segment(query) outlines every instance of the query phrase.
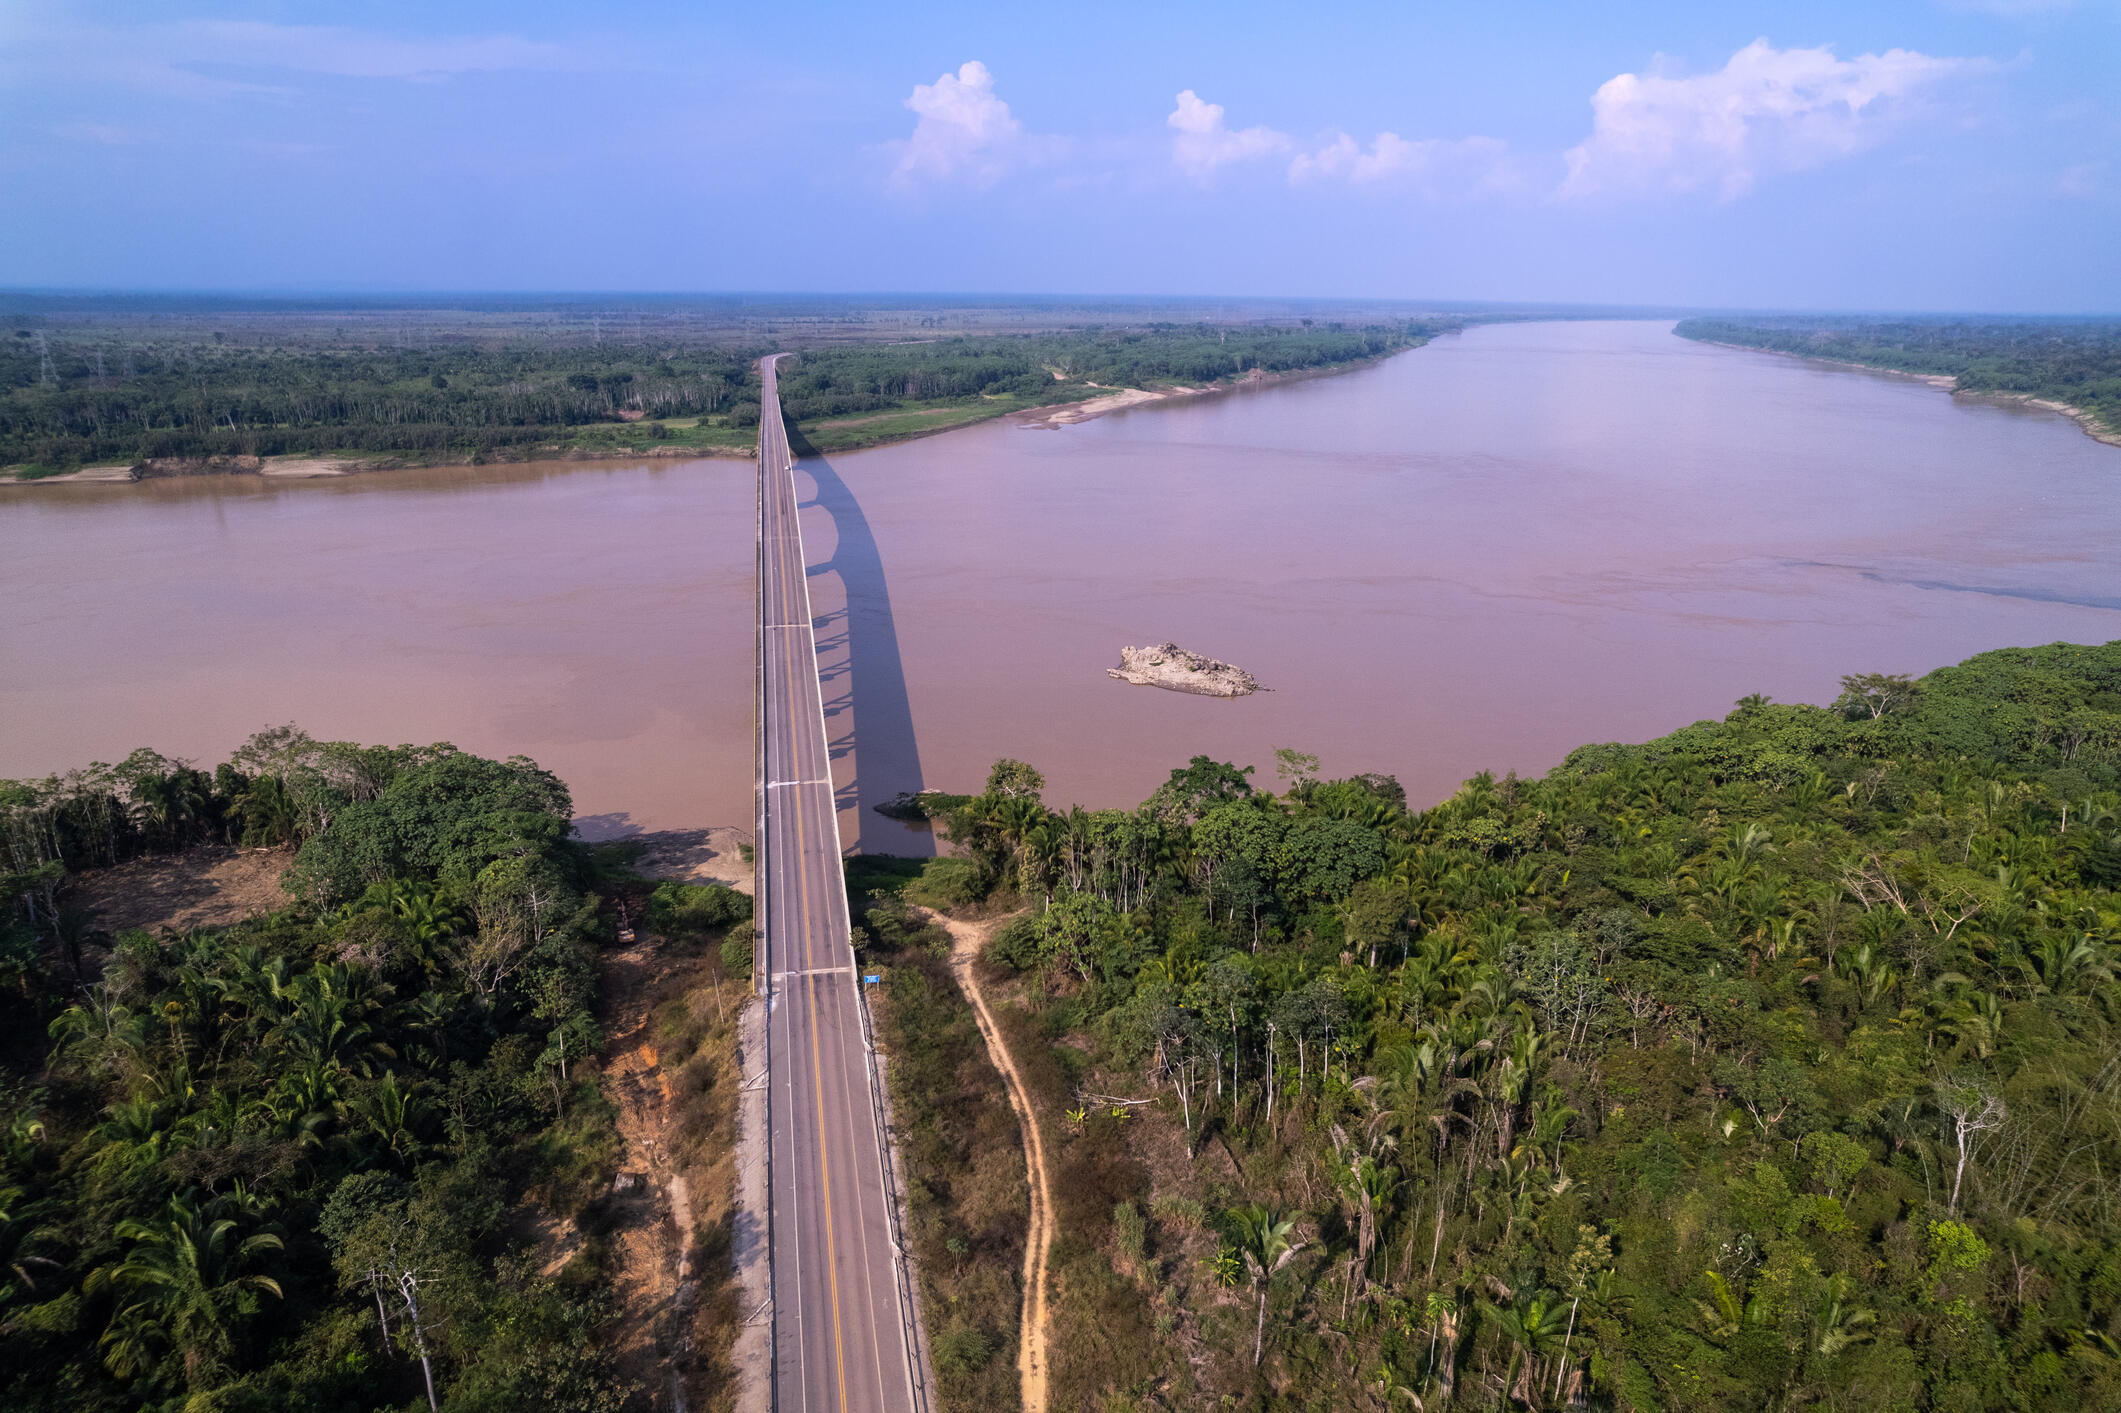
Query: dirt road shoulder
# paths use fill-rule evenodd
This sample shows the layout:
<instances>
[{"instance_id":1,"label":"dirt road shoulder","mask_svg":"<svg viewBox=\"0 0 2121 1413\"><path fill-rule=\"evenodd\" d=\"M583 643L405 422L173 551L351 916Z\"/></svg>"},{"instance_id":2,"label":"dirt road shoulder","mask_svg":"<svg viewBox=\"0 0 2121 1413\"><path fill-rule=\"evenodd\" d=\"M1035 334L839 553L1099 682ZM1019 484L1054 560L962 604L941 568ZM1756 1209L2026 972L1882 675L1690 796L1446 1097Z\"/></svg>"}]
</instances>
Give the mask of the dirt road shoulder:
<instances>
[{"instance_id":1,"label":"dirt road shoulder","mask_svg":"<svg viewBox=\"0 0 2121 1413\"><path fill-rule=\"evenodd\" d=\"M1018 1361L1024 1413L1047 1413L1050 1329L1047 1308L1047 1265L1055 1227L1050 1174L1040 1127L1026 1087L991 1012L979 980L977 963L988 939L1005 919L970 922L935 915L933 920L952 937L951 970L972 1006L992 1063L1002 1077L1022 1131L1030 1196L1030 1213L1023 1266L1023 1307Z\"/></svg>"}]
</instances>

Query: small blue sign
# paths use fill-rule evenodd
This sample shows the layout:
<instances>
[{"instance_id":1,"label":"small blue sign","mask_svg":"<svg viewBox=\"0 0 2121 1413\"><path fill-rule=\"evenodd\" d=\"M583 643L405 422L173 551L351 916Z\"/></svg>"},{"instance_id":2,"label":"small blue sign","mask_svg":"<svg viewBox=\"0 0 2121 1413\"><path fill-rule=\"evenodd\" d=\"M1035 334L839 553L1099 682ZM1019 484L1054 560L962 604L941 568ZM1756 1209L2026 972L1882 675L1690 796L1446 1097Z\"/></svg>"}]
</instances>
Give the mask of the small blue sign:
<instances>
[{"instance_id":1,"label":"small blue sign","mask_svg":"<svg viewBox=\"0 0 2121 1413\"><path fill-rule=\"evenodd\" d=\"M875 984L879 983L881 979L880 974L865 974L862 978L865 984Z\"/></svg>"}]
</instances>

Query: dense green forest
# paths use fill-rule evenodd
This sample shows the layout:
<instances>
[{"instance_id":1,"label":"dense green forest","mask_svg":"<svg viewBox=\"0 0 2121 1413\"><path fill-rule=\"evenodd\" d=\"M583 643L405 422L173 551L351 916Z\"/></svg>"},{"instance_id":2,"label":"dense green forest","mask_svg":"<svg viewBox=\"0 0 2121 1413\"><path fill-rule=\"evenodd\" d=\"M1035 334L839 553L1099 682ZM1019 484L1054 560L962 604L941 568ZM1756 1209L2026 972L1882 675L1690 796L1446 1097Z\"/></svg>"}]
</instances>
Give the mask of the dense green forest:
<instances>
[{"instance_id":1,"label":"dense green forest","mask_svg":"<svg viewBox=\"0 0 2121 1413\"><path fill-rule=\"evenodd\" d=\"M506 459L664 447L742 451L756 438L760 390L756 361L773 343L704 341L664 326L585 338L575 325L400 331L322 328L314 318L264 313L227 329L135 319L76 323L44 317L0 333L0 463L47 474L89 464L338 453L423 461ZM1102 388L1198 383L1340 365L1412 346L1451 323L1401 319L1363 323L1153 324L810 347L782 367L783 406L814 448L827 451L1094 395Z\"/></svg>"},{"instance_id":2,"label":"dense green forest","mask_svg":"<svg viewBox=\"0 0 2121 1413\"><path fill-rule=\"evenodd\" d=\"M1742 700L1729 715L1644 744L1585 746L1541 780L1478 776L1436 807L1412 810L1389 776L1318 781L1312 758L1283 751L1281 790L1200 756L1134 810L1049 810L1034 768L1003 761L981 795L932 803L959 852L882 886L866 871L868 955L888 969L885 1031L925 1075L956 1073L958 1100L909 1109L919 1254L970 1290L983 1261L1006 1280L1023 1218L980 1198L993 1106L962 1059L971 1040L938 958L946 942L907 902L994 916L1023 909L990 943L989 964L1017 990L1010 1028L1057 1162L1055 1408L1183 1408L2039 1409L2121 1407L2121 900L2121 644L1996 651L1921 678L1851 677L1831 708ZM987 1406L1015 1335L1015 1311L991 1292L932 1318L949 1339L942 1391Z\"/></svg>"},{"instance_id":3,"label":"dense green forest","mask_svg":"<svg viewBox=\"0 0 2121 1413\"><path fill-rule=\"evenodd\" d=\"M5 985L0 1023L0 1404L10 1409L619 1409L627 1395L598 1336L611 1308L596 1216L613 1180L612 1114L585 1060L602 1044L593 1012L602 921L597 857L572 840L567 789L528 760L489 761L447 747L368 748L267 732L210 774L141 751L118 765L0 786L0 872L5 872ZM99 937L70 899L68 880L83 871L204 841L293 846L286 907L231 927ZM530 1219L574 1219L592 1239L564 1268L543 1260Z\"/></svg>"},{"instance_id":4,"label":"dense green forest","mask_svg":"<svg viewBox=\"0 0 2121 1413\"><path fill-rule=\"evenodd\" d=\"M645 348L634 344L452 344L414 349L289 340L246 342L99 330L49 331L17 329L0 341L0 463L60 469L91 462L356 451L430 459L518 454L569 443L583 428L637 424L640 440L675 440L670 421L689 419L693 440L715 441L698 430L701 419L731 445L748 444L759 415L756 349Z\"/></svg>"},{"instance_id":5,"label":"dense green forest","mask_svg":"<svg viewBox=\"0 0 2121 1413\"><path fill-rule=\"evenodd\" d=\"M1738 319L1689 319L1677 324L1676 332L1686 337L1863 364L1900 371L1953 377L1957 390L2026 396L2062 403L2083 410L2104 432L2121 435L2121 322L2086 320L1975 321L1945 318L1884 321L1847 317L1778 316Z\"/></svg>"},{"instance_id":6,"label":"dense green forest","mask_svg":"<svg viewBox=\"0 0 2121 1413\"><path fill-rule=\"evenodd\" d=\"M1034 767L1001 761L979 795L926 798L956 852L926 863L857 862L865 960L885 974L882 1010L943 1406L1008 1406L1022 1228L1009 1115L919 904L999 921L985 961L1057 1167L1053 1387L1056 1408L2033 1409L2121 1405L2121 1035L2121 645L2001 650L1922 677L1851 676L1830 708L1743 699L1728 715L1640 745L1588 745L1540 780L1481 776L1424 810L1382 774L1321 781L1313 758L1282 751L1277 782L1198 756L1134 810L1050 810ZM0 1396L9 1408L421 1408L505 1407L620 1408L628 1395L601 1334L612 1313L598 1211L612 1185L613 1117L593 1078L604 863L569 837L565 788L528 761L319 742L282 730L207 773L153 755L0 789L0 868L7 873L0 1095ZM70 876L208 839L291 847L287 906L228 928L98 938L69 906ZM527 1215L571 1217L588 1243L550 1270ZM653 908L729 920L728 897L667 893Z\"/></svg>"},{"instance_id":7,"label":"dense green forest","mask_svg":"<svg viewBox=\"0 0 2121 1413\"><path fill-rule=\"evenodd\" d=\"M1287 327L1153 324L1145 328L1011 337L958 337L922 343L875 346L847 345L810 351L782 366L780 389L787 416L798 423L895 408L907 403L1011 396L1028 405L1093 395L1100 388L1148 388L1228 382L1253 373L1288 373L1354 362L1412 346L1455 324L1408 320L1359 326Z\"/></svg>"}]
</instances>

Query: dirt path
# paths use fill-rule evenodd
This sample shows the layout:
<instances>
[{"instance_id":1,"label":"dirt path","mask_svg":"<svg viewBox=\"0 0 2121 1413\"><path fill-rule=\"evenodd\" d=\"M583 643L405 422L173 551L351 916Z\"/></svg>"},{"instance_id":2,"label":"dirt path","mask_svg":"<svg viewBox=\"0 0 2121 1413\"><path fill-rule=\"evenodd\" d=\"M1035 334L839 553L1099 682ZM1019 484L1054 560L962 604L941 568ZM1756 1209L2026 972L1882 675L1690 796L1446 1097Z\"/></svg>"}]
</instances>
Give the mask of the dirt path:
<instances>
[{"instance_id":1,"label":"dirt path","mask_svg":"<svg viewBox=\"0 0 2121 1413\"><path fill-rule=\"evenodd\" d=\"M673 1412L686 1407L681 1372L685 1318L689 1304L687 1259L694 1226L687 1187L669 1149L671 1090L652 1033L653 1007L670 971L640 940L605 959L606 1023L612 1056L605 1071L605 1090L615 1103L624 1153L614 1195L620 1218L613 1236L617 1256L614 1285L619 1305L615 1353L623 1375L648 1388L650 1407Z\"/></svg>"},{"instance_id":2,"label":"dirt path","mask_svg":"<svg viewBox=\"0 0 2121 1413\"><path fill-rule=\"evenodd\" d=\"M1030 1209L1023 1273L1024 1300L1018 1362L1021 1379L1021 1402L1024 1413L1047 1413L1050 1330L1046 1305L1047 1265L1055 1224L1050 1172L1044 1152L1040 1128L1025 1085L999 1032L977 977L976 961L990 936L1005 918L975 924L934 915L932 919L953 937L952 968L973 1009L992 1062L1002 1076L1022 1130L1026 1156Z\"/></svg>"},{"instance_id":3,"label":"dirt path","mask_svg":"<svg viewBox=\"0 0 2121 1413\"><path fill-rule=\"evenodd\" d=\"M611 1197L611 1284L619 1306L611 1346L622 1375L646 1390L645 1406L657 1413L728 1413L748 1406L735 1348L747 1330L733 1258L746 1248L746 1217L735 1209L740 1072L739 1033L750 992L744 980L717 979L719 969L697 950L651 936L622 936L622 949L604 954L604 1021L609 1047L601 1083L615 1108L621 1164Z\"/></svg>"}]
</instances>

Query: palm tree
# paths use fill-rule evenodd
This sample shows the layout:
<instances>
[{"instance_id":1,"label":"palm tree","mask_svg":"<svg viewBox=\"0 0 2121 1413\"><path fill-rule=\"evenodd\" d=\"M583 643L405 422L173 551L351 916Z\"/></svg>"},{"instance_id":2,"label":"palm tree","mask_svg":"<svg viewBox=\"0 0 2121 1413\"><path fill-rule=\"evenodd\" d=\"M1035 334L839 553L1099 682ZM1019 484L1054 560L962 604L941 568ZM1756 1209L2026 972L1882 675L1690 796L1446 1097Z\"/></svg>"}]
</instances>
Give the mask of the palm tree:
<instances>
[{"instance_id":1,"label":"palm tree","mask_svg":"<svg viewBox=\"0 0 2121 1413\"><path fill-rule=\"evenodd\" d=\"M133 811L144 831L157 836L171 848L180 844L187 827L196 822L205 809L207 801L199 773L180 766L166 773L143 773L132 779L129 789Z\"/></svg>"},{"instance_id":2,"label":"palm tree","mask_svg":"<svg viewBox=\"0 0 2121 1413\"><path fill-rule=\"evenodd\" d=\"M1844 952L1841 959L1842 970L1855 981L1861 1009L1867 1010L1876 1006L1899 984L1899 973L1889 965L1882 953L1867 940L1859 946Z\"/></svg>"},{"instance_id":3,"label":"palm tree","mask_svg":"<svg viewBox=\"0 0 2121 1413\"><path fill-rule=\"evenodd\" d=\"M106 1106L107 1121L98 1127L95 1135L102 1142L93 1161L96 1166L106 1171L140 1169L161 1160L168 1146L171 1117L161 1100L144 1094Z\"/></svg>"},{"instance_id":4,"label":"palm tree","mask_svg":"<svg viewBox=\"0 0 2121 1413\"><path fill-rule=\"evenodd\" d=\"M1050 815L1034 796L1017 795L1012 796L986 797L978 823L981 828L993 831L1001 845L1002 867L1013 865L1019 885L1030 883L1028 876L1032 866L1027 847L1028 836L1045 824Z\"/></svg>"},{"instance_id":5,"label":"palm tree","mask_svg":"<svg viewBox=\"0 0 2121 1413\"><path fill-rule=\"evenodd\" d=\"M1019 845L1019 871L1025 887L1037 886L1047 907L1051 904L1052 886L1059 867L1062 853L1059 818L1049 815L1041 822L1026 830Z\"/></svg>"},{"instance_id":6,"label":"palm tree","mask_svg":"<svg viewBox=\"0 0 2121 1413\"><path fill-rule=\"evenodd\" d=\"M1769 1322L1772 1314L1765 1302L1758 1297L1748 1300L1730 1285L1722 1275L1712 1269L1704 1273L1711 1295L1711 1302L1695 1301L1707 1337L1721 1345L1744 1331L1761 1328Z\"/></svg>"},{"instance_id":7,"label":"palm tree","mask_svg":"<svg viewBox=\"0 0 2121 1413\"><path fill-rule=\"evenodd\" d=\"M1458 1299L1439 1291L1432 1291L1425 1298L1425 1316L1431 1330L1431 1362L1439 1406L1449 1407L1455 1390L1455 1374L1460 1314Z\"/></svg>"},{"instance_id":8,"label":"palm tree","mask_svg":"<svg viewBox=\"0 0 2121 1413\"><path fill-rule=\"evenodd\" d=\"M2088 991L2098 984L2110 983L2114 978L2113 964L2104 946L2089 933L2076 936L2050 933L2040 937L2020 963L2036 994L2044 992L2066 997Z\"/></svg>"},{"instance_id":9,"label":"palm tree","mask_svg":"<svg viewBox=\"0 0 2121 1413\"><path fill-rule=\"evenodd\" d=\"M281 1014L284 998L292 982L292 969L286 957L270 955L263 946L253 943L236 948L211 981L221 999L220 1023L252 1041L257 1041Z\"/></svg>"},{"instance_id":10,"label":"palm tree","mask_svg":"<svg viewBox=\"0 0 2121 1413\"><path fill-rule=\"evenodd\" d=\"M391 1057L391 1049L379 1039L364 1017L374 1007L364 982L364 972L340 963L321 963L296 976L292 983L275 985L275 999L287 1008L285 1015L266 1035L267 1046L288 1053L303 1067L366 1072L370 1057Z\"/></svg>"},{"instance_id":11,"label":"palm tree","mask_svg":"<svg viewBox=\"0 0 2121 1413\"><path fill-rule=\"evenodd\" d=\"M1397 1141L1390 1133L1374 1135L1369 1152L1349 1152L1353 1145L1337 1124L1332 1131L1337 1165L1335 1184L1355 1217L1357 1266L1367 1287L1369 1260L1377 1244L1381 1217L1401 1184L1399 1169L1379 1158L1397 1147ZM1381 1111L1372 1125L1390 1115Z\"/></svg>"},{"instance_id":12,"label":"palm tree","mask_svg":"<svg viewBox=\"0 0 2121 1413\"><path fill-rule=\"evenodd\" d=\"M1814 1323L1817 1334L1814 1350L1829 1359L1856 1344L1872 1338L1876 1315L1872 1310L1855 1307L1848 1303L1855 1284L1847 1275L1837 1273L1828 1278L1825 1290L1815 1313Z\"/></svg>"},{"instance_id":13,"label":"palm tree","mask_svg":"<svg viewBox=\"0 0 2121 1413\"><path fill-rule=\"evenodd\" d=\"M1742 864L1751 862L1755 856L1772 848L1772 834L1756 822L1732 825L1721 844L1726 855Z\"/></svg>"},{"instance_id":14,"label":"palm tree","mask_svg":"<svg viewBox=\"0 0 2121 1413\"><path fill-rule=\"evenodd\" d=\"M228 1357L241 1321L257 1311L260 1293L280 1298L282 1289L273 1278L247 1269L261 1253L282 1250L281 1237L267 1229L243 1234L243 1224L262 1215L262 1205L238 1183L232 1192L200 1205L191 1190L172 1197L161 1215L153 1221L121 1220L115 1233L132 1244L124 1259L90 1274L89 1290L116 1289L121 1303L102 1339L107 1365L121 1378L133 1380L149 1372L164 1348L182 1356L186 1385L197 1389Z\"/></svg>"},{"instance_id":15,"label":"palm tree","mask_svg":"<svg viewBox=\"0 0 2121 1413\"><path fill-rule=\"evenodd\" d=\"M246 847L272 846L298 842L303 831L301 813L292 795L279 775L264 773L253 778L250 784L233 802L233 811L243 822L242 842Z\"/></svg>"},{"instance_id":16,"label":"palm tree","mask_svg":"<svg viewBox=\"0 0 2121 1413\"><path fill-rule=\"evenodd\" d=\"M1508 1352L1504 1381L1513 1399L1530 1408L1538 1398L1540 1360L1563 1339L1571 1312L1571 1302L1545 1290L1534 1292L1520 1291L1507 1308L1482 1302L1482 1315L1500 1331Z\"/></svg>"},{"instance_id":17,"label":"palm tree","mask_svg":"<svg viewBox=\"0 0 2121 1413\"><path fill-rule=\"evenodd\" d=\"M1080 806L1071 806L1068 814L1057 822L1058 859L1067 872L1069 886L1080 892L1090 880L1088 872L1096 846L1096 831L1092 816Z\"/></svg>"},{"instance_id":18,"label":"palm tree","mask_svg":"<svg viewBox=\"0 0 2121 1413\"><path fill-rule=\"evenodd\" d=\"M1374 1386L1380 1402L1388 1408L1397 1400L1405 1400L1417 1410L1423 1409L1425 1405L1414 1387L1403 1382L1398 1372L1389 1361L1381 1361L1375 1375Z\"/></svg>"},{"instance_id":19,"label":"palm tree","mask_svg":"<svg viewBox=\"0 0 2121 1413\"><path fill-rule=\"evenodd\" d=\"M60 1270L59 1262L30 1253L29 1246L49 1236L47 1230L36 1225L25 1209L25 1195L19 1187L0 1184L0 1310L22 1296L36 1294L38 1287L35 1270Z\"/></svg>"},{"instance_id":20,"label":"palm tree","mask_svg":"<svg viewBox=\"0 0 2121 1413\"><path fill-rule=\"evenodd\" d=\"M446 898L423 886L401 883L393 888L391 901L393 915L405 926L411 937L414 957L431 977L439 971L449 942L465 930L468 921Z\"/></svg>"},{"instance_id":21,"label":"palm tree","mask_svg":"<svg viewBox=\"0 0 2121 1413\"><path fill-rule=\"evenodd\" d=\"M306 1144L321 1143L320 1130L343 1111L341 1087L343 1072L329 1065L312 1063L285 1070L263 1100L263 1113L272 1120L264 1127L284 1139Z\"/></svg>"},{"instance_id":22,"label":"palm tree","mask_svg":"<svg viewBox=\"0 0 2121 1413\"><path fill-rule=\"evenodd\" d=\"M109 1072L135 1069L149 1041L148 1020L121 1000L117 989L108 981L98 981L87 988L84 1001L71 1006L51 1022L47 1030L63 1051L80 1051L91 1069Z\"/></svg>"},{"instance_id":23,"label":"palm tree","mask_svg":"<svg viewBox=\"0 0 2121 1413\"><path fill-rule=\"evenodd\" d=\"M1955 1002L1940 1028L1955 1039L1955 1054L1969 1054L1978 1059L1986 1059L1994 1054L2000 1042L2005 1023L2001 1002L1993 993L1977 992Z\"/></svg>"},{"instance_id":24,"label":"palm tree","mask_svg":"<svg viewBox=\"0 0 2121 1413\"><path fill-rule=\"evenodd\" d=\"M350 1107L393 1159L401 1162L412 1156L420 1146L412 1128L417 1119L417 1111L412 1093L400 1087L396 1073L386 1073L382 1081L355 1099Z\"/></svg>"},{"instance_id":25,"label":"palm tree","mask_svg":"<svg viewBox=\"0 0 2121 1413\"><path fill-rule=\"evenodd\" d=\"M1282 1216L1261 1205L1253 1204L1233 1211L1230 1216L1236 1228L1239 1250L1252 1285L1258 1293L1258 1313L1255 1337L1255 1369L1260 1366L1263 1356L1264 1313L1272 1280L1307 1244L1293 1238L1295 1219Z\"/></svg>"}]
</instances>

